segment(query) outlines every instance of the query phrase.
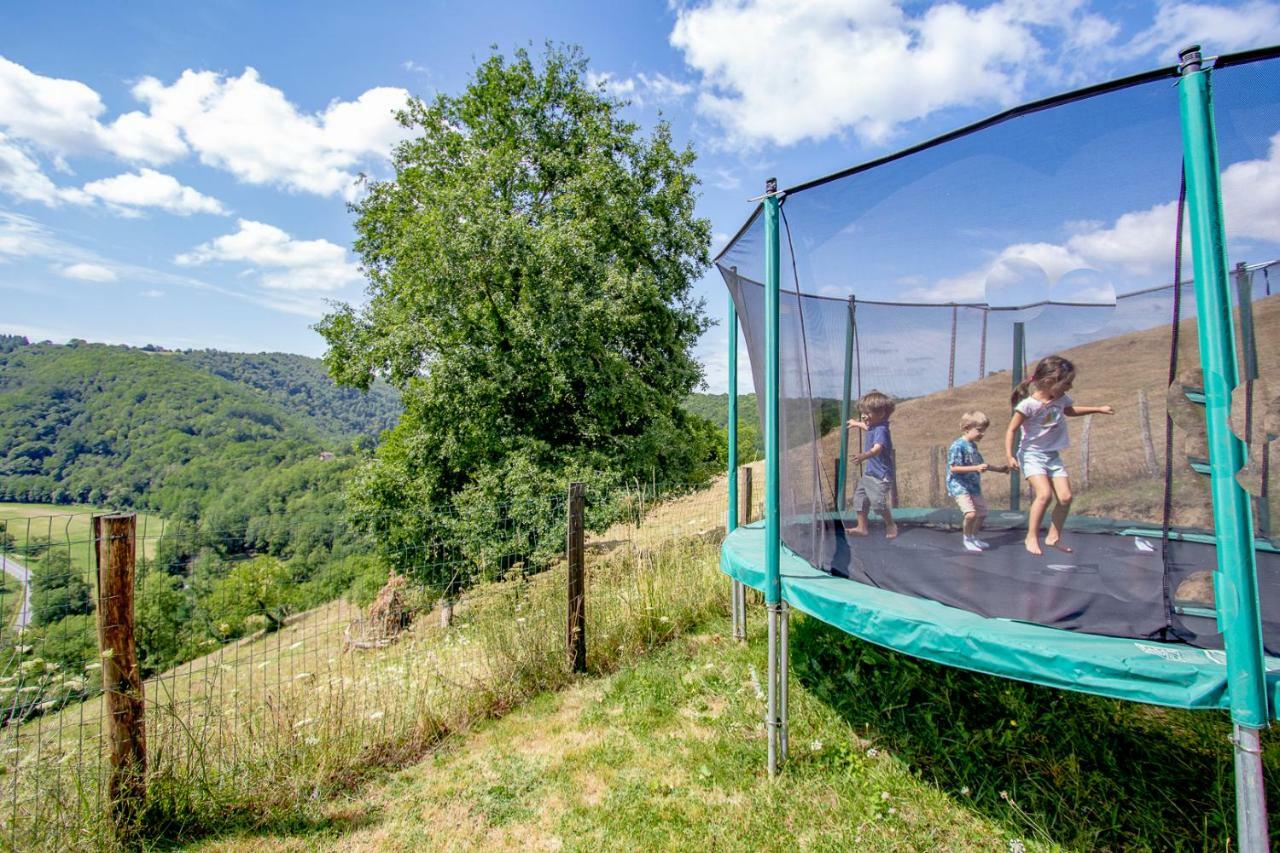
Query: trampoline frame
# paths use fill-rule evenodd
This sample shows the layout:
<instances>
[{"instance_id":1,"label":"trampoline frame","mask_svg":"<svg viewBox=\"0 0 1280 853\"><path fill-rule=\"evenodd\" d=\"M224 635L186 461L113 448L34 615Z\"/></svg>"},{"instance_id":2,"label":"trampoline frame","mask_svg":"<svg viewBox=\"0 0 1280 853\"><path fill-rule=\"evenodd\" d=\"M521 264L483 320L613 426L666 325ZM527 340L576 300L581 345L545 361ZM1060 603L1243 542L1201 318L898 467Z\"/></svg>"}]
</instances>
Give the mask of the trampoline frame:
<instances>
[{"instance_id":1,"label":"trampoline frame","mask_svg":"<svg viewBox=\"0 0 1280 853\"><path fill-rule=\"evenodd\" d=\"M863 639L884 633L857 629L869 619L892 618L931 637L907 651L938 662L1059 688L1186 708L1229 710L1234 728L1238 840L1242 850L1267 850L1267 830L1259 735L1280 703L1268 701L1280 683L1280 661L1271 660L1275 671L1269 676L1263 650L1251 500L1234 476L1244 466L1244 444L1229 429L1230 398L1239 381L1223 222L1220 177L1209 68L1204 68L1198 44L1180 51L1177 82L1204 390L1217 564L1214 579L1218 625L1225 652L1194 650L1203 660L1145 652L1145 648L1186 650L1188 646L1084 634L1038 625L982 617L957 608L832 577L817 570L781 543L779 408L780 207L785 194L770 177L762 201L739 234L764 212L764 342L765 516L762 523L740 528L737 516L737 313L731 298L729 313L729 504L721 567L733 580L734 635L745 637L745 585L762 590L768 613L768 773L773 778L787 754L788 604ZM1071 641L1082 649L1066 668L1019 663L1034 654L1059 655ZM842 464L847 454L848 368L839 447ZM877 165L878 161L797 187L796 191ZM1236 63L1278 54L1271 49L1230 58ZM1118 666L1088 667L1103 649ZM1108 679L1149 680L1140 688L1120 688ZM1026 107L1030 110L1089 94L1088 90ZM843 463L836 498L843 505ZM964 133L957 131L905 154ZM1019 113L1017 109L975 127Z\"/></svg>"}]
</instances>

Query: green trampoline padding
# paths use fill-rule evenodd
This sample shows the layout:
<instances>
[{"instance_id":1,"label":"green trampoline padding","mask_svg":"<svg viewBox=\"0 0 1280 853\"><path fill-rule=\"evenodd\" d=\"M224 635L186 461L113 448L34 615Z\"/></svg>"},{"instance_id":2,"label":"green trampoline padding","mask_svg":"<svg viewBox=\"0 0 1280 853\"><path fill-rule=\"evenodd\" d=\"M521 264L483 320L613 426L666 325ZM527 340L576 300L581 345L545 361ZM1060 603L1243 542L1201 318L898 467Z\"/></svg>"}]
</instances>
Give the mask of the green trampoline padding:
<instances>
[{"instance_id":1,"label":"green trampoline padding","mask_svg":"<svg viewBox=\"0 0 1280 853\"><path fill-rule=\"evenodd\" d=\"M941 664L1043 685L1120 699L1188 709L1230 709L1224 653L1185 645L1080 633L1006 619L988 618L937 602L886 590L823 573L784 546L780 562L783 599L799 610L863 640ZM759 522L733 530L721 547L721 568L727 575L761 591L764 586L764 527ZM1280 707L1280 659L1266 658L1266 680L1272 708Z\"/></svg>"}]
</instances>

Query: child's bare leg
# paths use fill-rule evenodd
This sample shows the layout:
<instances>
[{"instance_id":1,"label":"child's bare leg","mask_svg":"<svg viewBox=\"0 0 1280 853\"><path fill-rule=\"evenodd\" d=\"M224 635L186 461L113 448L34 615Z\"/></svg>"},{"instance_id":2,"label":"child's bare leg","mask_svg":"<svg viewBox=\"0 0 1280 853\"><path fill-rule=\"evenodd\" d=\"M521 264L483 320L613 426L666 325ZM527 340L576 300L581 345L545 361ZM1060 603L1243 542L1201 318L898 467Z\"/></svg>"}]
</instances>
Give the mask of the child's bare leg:
<instances>
[{"instance_id":1,"label":"child's bare leg","mask_svg":"<svg viewBox=\"0 0 1280 853\"><path fill-rule=\"evenodd\" d=\"M868 535L869 527L868 513L865 509L857 511L857 523L855 527L850 527L846 526L846 533L850 535L863 536Z\"/></svg>"},{"instance_id":2,"label":"child's bare leg","mask_svg":"<svg viewBox=\"0 0 1280 853\"><path fill-rule=\"evenodd\" d=\"M1024 544L1027 551L1034 555L1042 555L1039 539L1039 532L1045 513L1052 498L1052 492L1048 476L1043 474L1037 474L1027 477L1027 482L1033 487L1035 494L1028 513L1028 525Z\"/></svg>"},{"instance_id":3,"label":"child's bare leg","mask_svg":"<svg viewBox=\"0 0 1280 853\"><path fill-rule=\"evenodd\" d=\"M978 517L976 513L971 512L964 515L962 524L963 534L966 538L971 538L976 535L976 524Z\"/></svg>"},{"instance_id":4,"label":"child's bare leg","mask_svg":"<svg viewBox=\"0 0 1280 853\"><path fill-rule=\"evenodd\" d=\"M891 510L887 504L881 511L886 527L886 538L891 539L896 538L899 531L896 523L892 516Z\"/></svg>"},{"instance_id":5,"label":"child's bare leg","mask_svg":"<svg viewBox=\"0 0 1280 853\"><path fill-rule=\"evenodd\" d=\"M1056 504L1052 512L1050 527L1045 539L1045 544L1050 547L1054 547L1066 553L1072 553L1073 549L1061 540L1064 526L1073 498L1068 477L1053 477L1051 481L1052 490L1056 499Z\"/></svg>"}]
</instances>

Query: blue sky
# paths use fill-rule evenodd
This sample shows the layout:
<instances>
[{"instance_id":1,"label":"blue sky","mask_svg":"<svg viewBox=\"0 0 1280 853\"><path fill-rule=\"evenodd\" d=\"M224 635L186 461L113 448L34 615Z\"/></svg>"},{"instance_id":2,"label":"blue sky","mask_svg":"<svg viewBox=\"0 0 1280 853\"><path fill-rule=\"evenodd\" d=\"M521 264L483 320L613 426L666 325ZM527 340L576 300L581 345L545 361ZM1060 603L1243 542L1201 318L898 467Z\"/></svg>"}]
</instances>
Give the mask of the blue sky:
<instances>
[{"instance_id":1,"label":"blue sky","mask_svg":"<svg viewBox=\"0 0 1280 853\"><path fill-rule=\"evenodd\" d=\"M677 3L250 3L6 4L0 36L0 331L44 338L322 354L324 342L310 329L330 299L359 303L363 293L345 201L356 196L355 174L386 175L386 153L399 134L389 114L407 96L459 91L492 45L504 52L549 40L582 45L599 85L632 101L631 113L643 126L667 117L679 141L695 145L702 184L701 214L712 220L717 250L744 220L767 175L790 185L877 156L1024 101L1173 61L1177 46L1196 38L1212 53L1280 43L1280 7L1273 3L1216 4L1021 0L963 5L883 2L701 0ZM699 345L710 390L724 389L724 328L711 330ZM717 275L698 285L713 316L721 316L726 296ZM1137 212L1158 220L1159 209L1145 202Z\"/></svg>"}]
</instances>

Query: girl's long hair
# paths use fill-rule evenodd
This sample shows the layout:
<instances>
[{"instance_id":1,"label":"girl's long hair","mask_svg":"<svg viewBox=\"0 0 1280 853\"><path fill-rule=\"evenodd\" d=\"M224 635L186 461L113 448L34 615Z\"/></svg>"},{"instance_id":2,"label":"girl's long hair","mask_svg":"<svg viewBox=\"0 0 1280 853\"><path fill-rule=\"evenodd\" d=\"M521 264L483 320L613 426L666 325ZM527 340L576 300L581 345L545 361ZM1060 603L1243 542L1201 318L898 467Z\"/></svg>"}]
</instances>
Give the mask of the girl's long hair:
<instances>
[{"instance_id":1,"label":"girl's long hair","mask_svg":"<svg viewBox=\"0 0 1280 853\"><path fill-rule=\"evenodd\" d=\"M1032 386L1038 389L1048 388L1074 379L1076 371L1073 362L1056 354L1045 357L1038 362L1031 376L1025 379L1016 386L1011 396L1011 406L1015 407L1030 394Z\"/></svg>"}]
</instances>

